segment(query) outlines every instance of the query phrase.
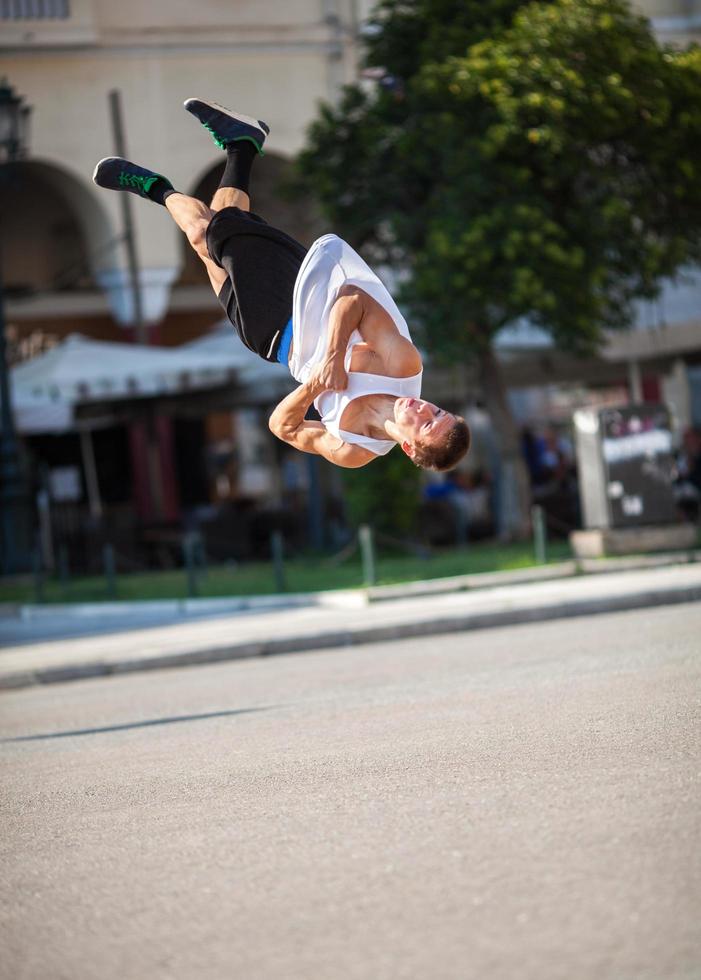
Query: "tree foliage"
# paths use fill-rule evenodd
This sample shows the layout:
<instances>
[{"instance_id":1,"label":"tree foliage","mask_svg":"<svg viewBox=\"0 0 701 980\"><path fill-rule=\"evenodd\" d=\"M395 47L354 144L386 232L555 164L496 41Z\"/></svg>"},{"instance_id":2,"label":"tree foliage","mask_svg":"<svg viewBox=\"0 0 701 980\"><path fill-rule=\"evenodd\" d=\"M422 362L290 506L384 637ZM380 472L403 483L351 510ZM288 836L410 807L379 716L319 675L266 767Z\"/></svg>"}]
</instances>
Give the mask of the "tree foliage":
<instances>
[{"instance_id":1,"label":"tree foliage","mask_svg":"<svg viewBox=\"0 0 701 980\"><path fill-rule=\"evenodd\" d=\"M402 295L422 332L421 342L441 360L460 358L486 348L500 329L524 316L545 329L562 349L593 350L604 329L629 325L635 298L654 296L661 278L701 258L701 50L681 52L660 46L647 23L620 0L562 0L526 4L504 0L385 0L376 11L377 32L368 40L366 64L386 69L389 85L347 87L338 106L322 105L300 160L300 172L340 234L380 259L399 263L409 272Z\"/></svg>"},{"instance_id":2,"label":"tree foliage","mask_svg":"<svg viewBox=\"0 0 701 980\"><path fill-rule=\"evenodd\" d=\"M421 472L402 451L395 451L376 460L367 468L343 470L344 494L352 524L357 526L366 522L377 530L395 538L410 537L415 534L417 517L421 498Z\"/></svg>"}]
</instances>

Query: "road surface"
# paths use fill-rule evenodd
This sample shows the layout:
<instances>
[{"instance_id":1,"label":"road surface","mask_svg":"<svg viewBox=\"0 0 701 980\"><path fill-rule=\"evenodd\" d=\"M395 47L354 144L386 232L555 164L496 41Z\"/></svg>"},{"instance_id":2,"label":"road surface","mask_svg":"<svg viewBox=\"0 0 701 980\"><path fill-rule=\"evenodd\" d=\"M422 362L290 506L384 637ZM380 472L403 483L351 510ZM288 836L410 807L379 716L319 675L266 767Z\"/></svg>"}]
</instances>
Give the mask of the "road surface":
<instances>
[{"instance_id":1,"label":"road surface","mask_svg":"<svg viewBox=\"0 0 701 980\"><path fill-rule=\"evenodd\" d=\"M701 873L699 763L701 699L701 603L335 650L30 688L0 696L0 798L2 805L0 900L0 976L5 980L163 980L170 978L275 980L423 980L691 978L701 976Z\"/></svg>"}]
</instances>

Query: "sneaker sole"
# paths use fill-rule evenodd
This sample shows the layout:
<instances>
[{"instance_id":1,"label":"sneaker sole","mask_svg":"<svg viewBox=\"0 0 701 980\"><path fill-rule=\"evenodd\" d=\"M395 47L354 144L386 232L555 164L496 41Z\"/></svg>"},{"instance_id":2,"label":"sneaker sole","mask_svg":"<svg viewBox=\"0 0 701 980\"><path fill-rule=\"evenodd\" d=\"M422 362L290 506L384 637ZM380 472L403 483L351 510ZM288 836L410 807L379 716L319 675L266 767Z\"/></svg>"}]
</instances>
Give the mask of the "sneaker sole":
<instances>
[{"instance_id":1,"label":"sneaker sole","mask_svg":"<svg viewBox=\"0 0 701 980\"><path fill-rule=\"evenodd\" d=\"M262 130L266 135L269 135L270 130L266 123L254 118L238 112L233 111L226 107L218 103L195 98L190 98L183 103L185 109L194 115L198 115L190 108L196 104L202 105L214 110L221 112L231 118L254 128Z\"/></svg>"}]
</instances>

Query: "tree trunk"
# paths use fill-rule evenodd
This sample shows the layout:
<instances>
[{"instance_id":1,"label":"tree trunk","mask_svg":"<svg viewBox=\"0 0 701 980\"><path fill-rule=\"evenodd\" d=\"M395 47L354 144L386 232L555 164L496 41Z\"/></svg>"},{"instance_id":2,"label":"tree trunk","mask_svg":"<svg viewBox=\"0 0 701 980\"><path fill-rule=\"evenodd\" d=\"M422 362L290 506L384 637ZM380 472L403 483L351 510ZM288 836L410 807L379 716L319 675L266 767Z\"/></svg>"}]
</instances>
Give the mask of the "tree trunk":
<instances>
[{"instance_id":1,"label":"tree trunk","mask_svg":"<svg viewBox=\"0 0 701 980\"><path fill-rule=\"evenodd\" d=\"M506 389L498 360L490 346L479 355L485 407L491 419L498 442L501 472L497 474L498 484L498 500L497 529L500 540L522 540L530 536L530 514L531 496L529 476L522 450L520 434L508 403Z\"/></svg>"}]
</instances>

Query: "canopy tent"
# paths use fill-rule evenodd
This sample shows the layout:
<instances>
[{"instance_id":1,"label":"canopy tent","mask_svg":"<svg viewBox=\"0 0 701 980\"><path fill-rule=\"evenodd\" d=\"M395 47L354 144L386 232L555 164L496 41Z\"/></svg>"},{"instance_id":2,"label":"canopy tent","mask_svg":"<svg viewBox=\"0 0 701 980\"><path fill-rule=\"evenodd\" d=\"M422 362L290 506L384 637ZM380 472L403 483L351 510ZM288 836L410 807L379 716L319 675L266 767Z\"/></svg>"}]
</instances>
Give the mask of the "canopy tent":
<instances>
[{"instance_id":1,"label":"canopy tent","mask_svg":"<svg viewBox=\"0 0 701 980\"><path fill-rule=\"evenodd\" d=\"M174 397L192 393L191 401L198 401L202 396L222 398L224 407L231 407L232 395L239 404L265 404L287 393L290 386L289 372L281 365L266 363L242 345L227 320L210 334L177 348L164 348L94 340L74 333L50 350L11 368L11 395L17 432L24 435L78 431L91 511L94 517L100 517L102 507L90 430L101 427L113 419L114 408L102 417L91 415L106 404L158 398L164 405Z\"/></svg>"},{"instance_id":2,"label":"canopy tent","mask_svg":"<svg viewBox=\"0 0 701 980\"><path fill-rule=\"evenodd\" d=\"M223 320L213 326L209 332L181 346L178 350L199 353L224 359L225 362L238 370L254 370L259 366L263 368L272 367L275 371L275 366L265 362L242 344L228 320Z\"/></svg>"},{"instance_id":3,"label":"canopy tent","mask_svg":"<svg viewBox=\"0 0 701 980\"><path fill-rule=\"evenodd\" d=\"M266 405L276 401L287 394L295 383L285 365L266 361L245 347L236 335L228 320L224 320L205 335L178 348L182 353L189 352L195 355L214 358L217 362L235 372L238 404L250 405Z\"/></svg>"},{"instance_id":4,"label":"canopy tent","mask_svg":"<svg viewBox=\"0 0 701 980\"><path fill-rule=\"evenodd\" d=\"M163 348L93 340L78 334L73 334L48 351L11 368L12 401L18 431L23 434L67 431L73 427L75 409L81 404L153 397L216 387L232 380L236 374L236 366L222 358L217 352L200 351L188 345L177 348Z\"/></svg>"},{"instance_id":5,"label":"canopy tent","mask_svg":"<svg viewBox=\"0 0 701 980\"><path fill-rule=\"evenodd\" d=\"M236 335L228 319L218 324L208 333L178 348L181 352L191 352L200 356L211 357L235 370L240 380L258 380L269 379L273 382L282 378L289 379L289 372L285 366L264 360L243 345Z\"/></svg>"},{"instance_id":6,"label":"canopy tent","mask_svg":"<svg viewBox=\"0 0 701 980\"><path fill-rule=\"evenodd\" d=\"M26 435L45 433L58 433L71 430L73 422L73 411L70 403L59 401L46 401L26 396L25 392L16 393L13 386L12 397L13 414L17 431L21 434Z\"/></svg>"}]
</instances>

